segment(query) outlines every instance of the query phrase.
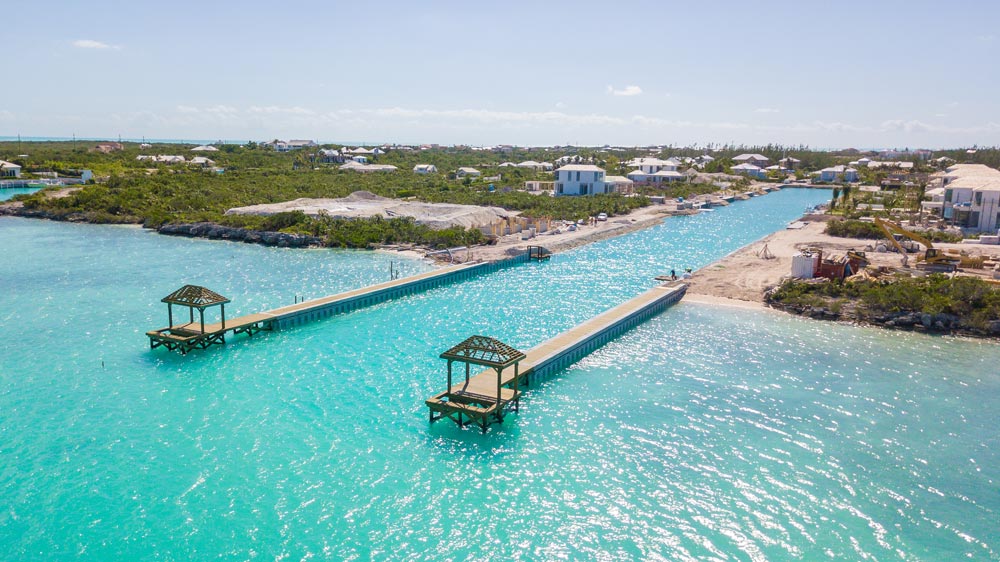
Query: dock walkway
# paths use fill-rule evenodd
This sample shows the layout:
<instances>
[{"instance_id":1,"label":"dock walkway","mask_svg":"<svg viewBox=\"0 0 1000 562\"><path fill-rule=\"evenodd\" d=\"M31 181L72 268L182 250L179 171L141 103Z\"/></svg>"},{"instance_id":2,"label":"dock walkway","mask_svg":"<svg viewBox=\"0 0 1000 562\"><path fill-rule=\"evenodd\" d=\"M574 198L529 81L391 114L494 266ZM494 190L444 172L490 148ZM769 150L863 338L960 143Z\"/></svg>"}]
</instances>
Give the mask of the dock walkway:
<instances>
[{"instance_id":1,"label":"dock walkway","mask_svg":"<svg viewBox=\"0 0 1000 562\"><path fill-rule=\"evenodd\" d=\"M178 351L184 354L194 349L204 349L215 344L223 344L227 333L252 335L260 331L280 329L378 304L399 297L412 294L527 261L527 253L509 259L496 262L477 262L450 266L403 278L333 295L214 323L206 323L203 330L201 323L193 321L174 325L146 332L151 349L163 346L172 351Z\"/></svg>"},{"instance_id":2,"label":"dock walkway","mask_svg":"<svg viewBox=\"0 0 1000 562\"><path fill-rule=\"evenodd\" d=\"M588 320L528 350L518 369L501 374L499 383L502 388L500 400L496 400L498 383L496 370L487 369L426 400L432 422L443 417L450 417L462 425L463 415L479 425L485 431L489 421L502 422L505 407L512 404L516 408L522 390L511 387L517 379L523 386L537 382L561 370L639 324L658 314L681 299L687 290L687 285L680 281L672 281L655 287L636 297ZM468 399L454 400L466 396L480 397L476 404L470 404Z\"/></svg>"}]
</instances>

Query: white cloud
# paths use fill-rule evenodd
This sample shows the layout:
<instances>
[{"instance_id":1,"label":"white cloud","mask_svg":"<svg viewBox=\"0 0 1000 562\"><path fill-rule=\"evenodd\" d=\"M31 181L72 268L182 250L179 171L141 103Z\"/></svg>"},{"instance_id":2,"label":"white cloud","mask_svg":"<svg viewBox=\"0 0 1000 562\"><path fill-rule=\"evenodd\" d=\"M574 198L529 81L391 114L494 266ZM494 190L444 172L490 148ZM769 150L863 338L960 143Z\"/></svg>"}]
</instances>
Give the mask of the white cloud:
<instances>
[{"instance_id":1,"label":"white cloud","mask_svg":"<svg viewBox=\"0 0 1000 562\"><path fill-rule=\"evenodd\" d=\"M554 106L558 109L563 109L567 106L566 105L565 103L561 101L557 101Z\"/></svg>"},{"instance_id":2,"label":"white cloud","mask_svg":"<svg viewBox=\"0 0 1000 562\"><path fill-rule=\"evenodd\" d=\"M7 110L0 110L0 121L12 121L15 117L13 113Z\"/></svg>"},{"instance_id":3,"label":"white cloud","mask_svg":"<svg viewBox=\"0 0 1000 562\"><path fill-rule=\"evenodd\" d=\"M781 111L778 109L774 108L762 107L764 108L759 108L755 109L756 114L757 113L778 113Z\"/></svg>"},{"instance_id":4,"label":"white cloud","mask_svg":"<svg viewBox=\"0 0 1000 562\"><path fill-rule=\"evenodd\" d=\"M77 48L88 49L96 49L100 50L107 49L120 49L120 46L115 46L99 41L88 39L80 39L73 42L72 45Z\"/></svg>"},{"instance_id":5,"label":"white cloud","mask_svg":"<svg viewBox=\"0 0 1000 562\"><path fill-rule=\"evenodd\" d=\"M250 113L257 114L276 114L299 115L313 115L316 113L311 110L297 106L290 107L272 106L250 106L248 110ZM225 106L216 106L219 107L227 107Z\"/></svg>"},{"instance_id":6,"label":"white cloud","mask_svg":"<svg viewBox=\"0 0 1000 562\"><path fill-rule=\"evenodd\" d=\"M607 89L607 93L617 96L637 96L642 94L642 90L639 86L633 85L628 85L623 89L616 89L612 86L608 84Z\"/></svg>"}]
</instances>

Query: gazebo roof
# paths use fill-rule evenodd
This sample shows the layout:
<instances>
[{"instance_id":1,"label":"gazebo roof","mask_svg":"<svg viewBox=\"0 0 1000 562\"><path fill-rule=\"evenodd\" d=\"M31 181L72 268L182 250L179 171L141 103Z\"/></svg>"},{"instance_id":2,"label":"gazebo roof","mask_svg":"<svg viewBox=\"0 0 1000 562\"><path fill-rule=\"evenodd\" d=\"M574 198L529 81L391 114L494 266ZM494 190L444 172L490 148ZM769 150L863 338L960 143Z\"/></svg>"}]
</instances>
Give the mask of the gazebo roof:
<instances>
[{"instance_id":1,"label":"gazebo roof","mask_svg":"<svg viewBox=\"0 0 1000 562\"><path fill-rule=\"evenodd\" d=\"M202 308L231 302L227 298L204 287L193 285L185 285L162 299L161 302L186 306L197 308Z\"/></svg>"},{"instance_id":2,"label":"gazebo roof","mask_svg":"<svg viewBox=\"0 0 1000 562\"><path fill-rule=\"evenodd\" d=\"M496 368L503 368L523 360L526 356L521 352L496 339L484 336L474 335L441 354L441 358L454 360Z\"/></svg>"}]
</instances>

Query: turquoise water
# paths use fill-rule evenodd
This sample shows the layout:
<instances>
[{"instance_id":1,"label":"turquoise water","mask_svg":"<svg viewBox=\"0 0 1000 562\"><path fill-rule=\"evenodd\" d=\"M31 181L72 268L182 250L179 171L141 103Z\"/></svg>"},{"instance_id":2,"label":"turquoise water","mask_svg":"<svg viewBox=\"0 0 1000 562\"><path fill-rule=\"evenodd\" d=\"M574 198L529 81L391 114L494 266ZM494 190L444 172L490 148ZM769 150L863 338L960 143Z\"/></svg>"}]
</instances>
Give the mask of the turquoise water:
<instances>
[{"instance_id":1,"label":"turquoise water","mask_svg":"<svg viewBox=\"0 0 1000 562\"><path fill-rule=\"evenodd\" d=\"M17 195L33 193L43 188L4 188L0 190L0 201L3 201L11 199Z\"/></svg>"},{"instance_id":2,"label":"turquoise water","mask_svg":"<svg viewBox=\"0 0 1000 562\"><path fill-rule=\"evenodd\" d=\"M233 315L386 280L391 260L409 274L427 266L381 254L290 250L157 236L137 229L0 219L0 291L0 540L0 559L528 559L983 559L997 559L999 494L996 414L1000 401L997 344L812 322L773 313L682 303L529 392L520 413L484 436L443 422L428 426L423 399L444 386L443 350L472 333L489 333L524 349L640 292L669 268L699 267L783 225L830 192L788 190L555 256L549 263L526 265L289 330L233 340L223 348L183 356L149 351L143 332L166 321L160 298L185 282L204 284L233 299Z\"/></svg>"}]
</instances>

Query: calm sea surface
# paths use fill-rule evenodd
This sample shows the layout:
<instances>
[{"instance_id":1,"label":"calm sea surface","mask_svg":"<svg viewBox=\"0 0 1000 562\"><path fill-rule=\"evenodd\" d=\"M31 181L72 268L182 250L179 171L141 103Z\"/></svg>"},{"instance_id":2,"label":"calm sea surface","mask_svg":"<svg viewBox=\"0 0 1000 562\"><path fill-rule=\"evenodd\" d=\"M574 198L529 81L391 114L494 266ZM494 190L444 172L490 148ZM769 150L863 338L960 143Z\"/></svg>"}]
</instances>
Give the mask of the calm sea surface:
<instances>
[{"instance_id":1,"label":"calm sea surface","mask_svg":"<svg viewBox=\"0 0 1000 562\"><path fill-rule=\"evenodd\" d=\"M42 188L4 188L0 190L0 201L4 201L12 198L17 195L34 193Z\"/></svg>"},{"instance_id":2,"label":"calm sea surface","mask_svg":"<svg viewBox=\"0 0 1000 562\"><path fill-rule=\"evenodd\" d=\"M492 335L520 348L528 348L652 286L652 277L673 268L700 267L784 225L829 191L788 190L555 256L549 263L525 265L292 329L232 339L226 346L185 356L150 350L144 332L167 322L162 297L186 282L205 285L234 300L226 310L233 316L388 280L390 265L412 275L428 266L378 253L290 250L160 236L137 229L0 218L0 546L1 560L298 560L307 559L740 560L813 559L991 560L1000 558L1000 437L1000 351L996 343L898 333L804 320L772 312L681 303L528 392L520 413L485 435L442 422L429 426L423 399L445 386L443 350L473 333Z\"/></svg>"}]
</instances>

